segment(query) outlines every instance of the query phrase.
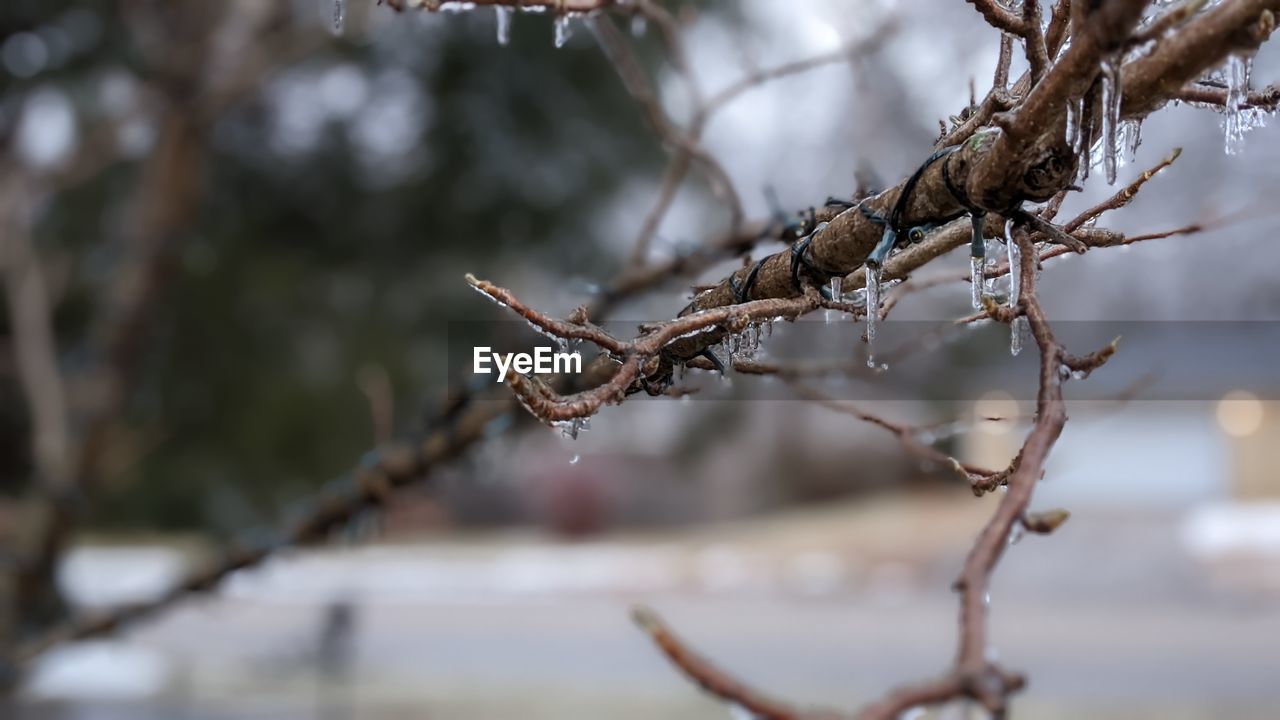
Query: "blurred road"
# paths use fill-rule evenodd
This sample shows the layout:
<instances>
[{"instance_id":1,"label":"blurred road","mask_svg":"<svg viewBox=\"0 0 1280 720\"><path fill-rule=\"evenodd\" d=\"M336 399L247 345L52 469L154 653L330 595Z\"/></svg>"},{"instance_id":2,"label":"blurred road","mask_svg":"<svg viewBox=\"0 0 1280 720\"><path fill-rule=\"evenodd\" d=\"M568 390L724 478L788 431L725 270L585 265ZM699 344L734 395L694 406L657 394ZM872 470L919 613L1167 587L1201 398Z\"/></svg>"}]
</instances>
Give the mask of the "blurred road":
<instances>
[{"instance_id":1,"label":"blurred road","mask_svg":"<svg viewBox=\"0 0 1280 720\"><path fill-rule=\"evenodd\" d=\"M303 554L238 578L214 600L194 602L114 644L51 657L19 718L98 720L121 718L311 718L391 720L402 718L723 718L731 715L675 674L627 618L632 603L650 604L702 652L774 694L804 702L852 708L891 686L946 667L955 645L955 601L947 588L990 504L956 494L849 504L661 537L636 536L565 545L528 533ZM1273 556L1198 561L1189 550L1185 517L1120 517L1113 512L1076 515L1053 537L1028 536L1012 546L992 591L993 651L1032 680L1017 702L1018 717L1280 718L1280 559ZM353 656L349 679L328 680L318 694L318 650L329 603L350 603ZM115 689L104 677L121 674Z\"/></svg>"}]
</instances>

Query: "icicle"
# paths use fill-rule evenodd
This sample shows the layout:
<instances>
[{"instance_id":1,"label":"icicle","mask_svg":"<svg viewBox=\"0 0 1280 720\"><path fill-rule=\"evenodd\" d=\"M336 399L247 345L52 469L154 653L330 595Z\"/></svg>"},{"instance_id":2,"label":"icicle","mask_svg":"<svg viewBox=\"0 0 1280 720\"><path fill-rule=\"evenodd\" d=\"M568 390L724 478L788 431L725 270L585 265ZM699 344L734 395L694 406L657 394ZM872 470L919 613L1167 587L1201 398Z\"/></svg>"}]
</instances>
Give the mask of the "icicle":
<instances>
[{"instance_id":1,"label":"icicle","mask_svg":"<svg viewBox=\"0 0 1280 720\"><path fill-rule=\"evenodd\" d=\"M981 302L984 285L985 265L984 258L975 257L971 257L971 296L973 308L978 309L982 307L982 302Z\"/></svg>"},{"instance_id":2,"label":"icicle","mask_svg":"<svg viewBox=\"0 0 1280 720\"><path fill-rule=\"evenodd\" d=\"M572 28L570 24L570 15L566 14L557 17L554 23L554 44L556 48L561 48L566 44L572 35Z\"/></svg>"},{"instance_id":3,"label":"icicle","mask_svg":"<svg viewBox=\"0 0 1280 720\"><path fill-rule=\"evenodd\" d=\"M509 7L495 4L496 34L498 45L504 46L508 45L510 40L510 31L512 12Z\"/></svg>"},{"instance_id":4,"label":"icicle","mask_svg":"<svg viewBox=\"0 0 1280 720\"><path fill-rule=\"evenodd\" d=\"M340 36L344 33L346 12L346 0L333 0L331 23L331 32L336 36Z\"/></svg>"},{"instance_id":5,"label":"icicle","mask_svg":"<svg viewBox=\"0 0 1280 720\"><path fill-rule=\"evenodd\" d=\"M1007 259L1009 267L1009 291L1005 306L1016 310L1020 299L1021 282L1021 254L1020 249L1013 237L1012 230L1012 220L1007 220L1004 230ZM1016 316L1010 324L1010 354L1016 356L1020 353L1022 345L1022 322L1026 322L1024 317Z\"/></svg>"},{"instance_id":6,"label":"icicle","mask_svg":"<svg viewBox=\"0 0 1280 720\"><path fill-rule=\"evenodd\" d=\"M1084 98L1080 97L1068 103L1067 138L1073 153L1079 160L1076 179L1081 184L1087 179L1090 167L1090 154L1091 126L1085 124L1084 111Z\"/></svg>"},{"instance_id":7,"label":"icicle","mask_svg":"<svg viewBox=\"0 0 1280 720\"><path fill-rule=\"evenodd\" d=\"M1121 124L1120 133L1120 139L1122 154L1120 158L1122 163L1133 163L1136 159L1136 153L1141 141L1141 123L1137 120L1126 120Z\"/></svg>"},{"instance_id":8,"label":"icicle","mask_svg":"<svg viewBox=\"0 0 1280 720\"><path fill-rule=\"evenodd\" d=\"M867 367L875 369L876 365L874 357L874 343L880 306L880 287L881 271L879 267L868 267L866 269L866 335L868 348L867 353Z\"/></svg>"},{"instance_id":9,"label":"icicle","mask_svg":"<svg viewBox=\"0 0 1280 720\"><path fill-rule=\"evenodd\" d=\"M753 323L744 334L745 342L745 354L748 359L755 358L759 351L764 332L760 323Z\"/></svg>"},{"instance_id":10,"label":"icicle","mask_svg":"<svg viewBox=\"0 0 1280 720\"><path fill-rule=\"evenodd\" d=\"M1076 149L1080 132L1080 127L1082 108L1082 99L1068 101L1065 135L1065 142L1069 148Z\"/></svg>"},{"instance_id":11,"label":"icicle","mask_svg":"<svg viewBox=\"0 0 1280 720\"><path fill-rule=\"evenodd\" d=\"M843 297L842 276L836 275L829 280L828 288L828 292L832 301L837 302L843 302ZM824 312L824 323L831 323L839 316L838 312L828 308Z\"/></svg>"},{"instance_id":12,"label":"icicle","mask_svg":"<svg viewBox=\"0 0 1280 720\"><path fill-rule=\"evenodd\" d=\"M1119 148L1118 137L1119 115L1122 91L1121 84L1120 62L1116 59L1108 58L1102 64L1102 99L1103 165L1108 184L1114 184L1116 179L1117 157Z\"/></svg>"},{"instance_id":13,"label":"icicle","mask_svg":"<svg viewBox=\"0 0 1280 720\"><path fill-rule=\"evenodd\" d=\"M1007 220L1004 229L1007 259L1009 266L1009 294L1006 305L1011 308L1016 308L1020 298L1020 250L1012 235L1012 220Z\"/></svg>"},{"instance_id":14,"label":"icicle","mask_svg":"<svg viewBox=\"0 0 1280 720\"><path fill-rule=\"evenodd\" d=\"M984 286L983 295L992 296L996 294L996 280L994 272L998 264L995 250L996 248L994 241L987 240L984 244L984 254L985 258L984 275Z\"/></svg>"},{"instance_id":15,"label":"icicle","mask_svg":"<svg viewBox=\"0 0 1280 720\"><path fill-rule=\"evenodd\" d=\"M1082 185L1088 179L1092 164L1091 152L1093 141L1091 124L1082 124L1078 136L1078 147L1076 151L1078 159L1077 183Z\"/></svg>"},{"instance_id":16,"label":"icicle","mask_svg":"<svg viewBox=\"0 0 1280 720\"><path fill-rule=\"evenodd\" d=\"M1252 129L1253 123L1245 120L1244 106L1247 102L1247 97L1252 59L1238 54L1233 54L1228 57L1225 74L1227 87L1225 107L1225 117L1222 124L1225 137L1225 152L1230 155L1237 154L1240 150L1246 130Z\"/></svg>"},{"instance_id":17,"label":"icicle","mask_svg":"<svg viewBox=\"0 0 1280 720\"><path fill-rule=\"evenodd\" d=\"M1012 356L1018 356L1022 350L1024 335L1028 325L1027 317L1022 316L1014 318L1011 324L1010 339L1010 352Z\"/></svg>"}]
</instances>

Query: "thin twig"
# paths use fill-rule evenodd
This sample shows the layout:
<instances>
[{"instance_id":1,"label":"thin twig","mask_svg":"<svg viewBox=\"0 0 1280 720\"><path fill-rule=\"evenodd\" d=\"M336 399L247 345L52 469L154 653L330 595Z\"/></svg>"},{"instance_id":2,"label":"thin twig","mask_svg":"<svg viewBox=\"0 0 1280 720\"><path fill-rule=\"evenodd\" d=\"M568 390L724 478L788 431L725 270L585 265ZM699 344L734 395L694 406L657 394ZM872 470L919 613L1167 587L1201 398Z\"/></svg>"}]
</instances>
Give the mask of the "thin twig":
<instances>
[{"instance_id":1,"label":"thin twig","mask_svg":"<svg viewBox=\"0 0 1280 720\"><path fill-rule=\"evenodd\" d=\"M841 717L837 712L820 710L812 711L800 710L787 703L762 694L747 684L731 676L694 651L680 638L672 632L657 614L648 608L638 607L633 610L633 619L676 668L709 693L740 707L755 717L765 720L835 720Z\"/></svg>"}]
</instances>

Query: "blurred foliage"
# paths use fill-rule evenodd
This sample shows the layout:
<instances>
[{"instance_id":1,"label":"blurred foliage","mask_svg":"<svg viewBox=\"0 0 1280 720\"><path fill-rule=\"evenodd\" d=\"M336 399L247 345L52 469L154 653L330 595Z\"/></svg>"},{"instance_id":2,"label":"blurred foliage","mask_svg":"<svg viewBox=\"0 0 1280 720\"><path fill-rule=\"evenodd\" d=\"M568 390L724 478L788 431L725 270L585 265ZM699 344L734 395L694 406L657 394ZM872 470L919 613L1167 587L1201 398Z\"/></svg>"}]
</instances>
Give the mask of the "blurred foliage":
<instances>
[{"instance_id":1,"label":"blurred foliage","mask_svg":"<svg viewBox=\"0 0 1280 720\"><path fill-rule=\"evenodd\" d=\"M474 310L475 296L460 290L462 272L495 273L531 262L567 276L602 276L616 260L588 236L594 209L636 173L658 174L663 156L630 98L581 25L568 48L553 49L550 17L517 16L509 47L496 45L491 13L396 15L386 8L353 2L347 35L331 39L311 2L294 2L287 35L312 41L315 50L256 75L253 90L198 127L206 174L202 204L175 241L175 275L155 312L128 417L116 428L91 521L102 527L231 529L275 516L287 503L347 469L374 442L369 407L355 380L363 367L384 367L394 390L399 427L412 427L425 399L442 388L446 321ZM173 83L173 67L156 67L137 43L140 15L183 12L191 4L9 0L0 11L1 43L21 32L55 40L70 18L90 29L83 45L26 79L4 73L0 120L5 155L14 154L14 130L29 98L52 89L73 101L79 140L109 111L102 106L108 82ZM38 213L34 242L45 259L65 262L67 274L56 299L58 342L69 374L85 363L106 290L116 273L132 205L145 152L137 152L54 196ZM0 368L0 482L12 494L28 472L25 411L10 367ZM249 5L232 2L221 22Z\"/></svg>"}]
</instances>

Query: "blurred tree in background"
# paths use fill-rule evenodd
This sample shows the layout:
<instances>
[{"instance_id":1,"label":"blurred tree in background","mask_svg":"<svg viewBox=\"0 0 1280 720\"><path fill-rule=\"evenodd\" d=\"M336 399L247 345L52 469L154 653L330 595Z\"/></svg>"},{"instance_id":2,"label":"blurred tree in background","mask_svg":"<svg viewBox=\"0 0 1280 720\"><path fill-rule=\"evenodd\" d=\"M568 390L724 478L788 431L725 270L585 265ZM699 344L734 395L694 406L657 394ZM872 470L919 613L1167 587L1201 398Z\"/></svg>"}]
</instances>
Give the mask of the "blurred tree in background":
<instances>
[{"instance_id":1,"label":"blurred tree in background","mask_svg":"<svg viewBox=\"0 0 1280 720\"><path fill-rule=\"evenodd\" d=\"M132 249L139 213L168 213L154 305L137 331L128 397L105 431L110 446L93 469L95 492L91 522L99 527L230 530L277 515L283 506L347 467L374 441L369 406L359 381L390 383L399 427L411 427L423 401L443 389L446 324L473 295L456 292L462 271L556 266L571 278L596 276L615 261L587 237L596 208L634 174L658 171L661 154L610 67L584 37L556 51L547 22L516 22L509 47L496 47L491 15L396 15L374 5L352 4L348 33L331 38L324 3L16 2L0 10L5 68L0 113L5 170L11 181L40 187L30 209L33 246L50 270L60 361L72 376L100 360L95 331L111 313L112 287L137 259ZM22 495L31 472L28 414L8 361L0 370L0 479L6 494ZM191 156L175 176L147 186L148 162L167 141ZM69 392L73 427L86 422L79 393ZM196 198L173 199L174 183L191 183Z\"/></svg>"}]
</instances>

